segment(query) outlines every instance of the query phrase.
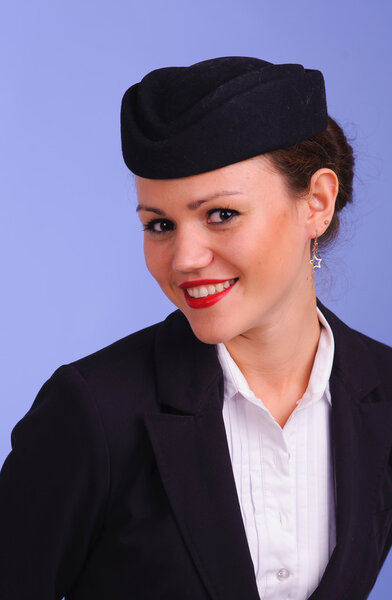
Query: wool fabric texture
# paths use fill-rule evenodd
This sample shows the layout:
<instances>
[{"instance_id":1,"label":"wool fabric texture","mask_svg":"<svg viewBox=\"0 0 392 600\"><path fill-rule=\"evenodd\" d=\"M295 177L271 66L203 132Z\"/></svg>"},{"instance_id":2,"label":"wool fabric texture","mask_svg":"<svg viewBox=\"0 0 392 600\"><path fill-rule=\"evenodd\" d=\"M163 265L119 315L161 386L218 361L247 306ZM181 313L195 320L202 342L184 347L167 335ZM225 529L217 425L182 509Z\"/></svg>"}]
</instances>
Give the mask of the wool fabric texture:
<instances>
[{"instance_id":1,"label":"wool fabric texture","mask_svg":"<svg viewBox=\"0 0 392 600\"><path fill-rule=\"evenodd\" d=\"M287 147L310 138L326 129L328 124L324 79L321 71L305 68L299 64L274 64L257 58L237 56L230 56L205 60L186 67L166 67L153 70L126 91L121 103L121 138L124 161L132 172L142 177L154 179L169 179L193 175L209 171L271 151Z\"/></svg>"}]
</instances>

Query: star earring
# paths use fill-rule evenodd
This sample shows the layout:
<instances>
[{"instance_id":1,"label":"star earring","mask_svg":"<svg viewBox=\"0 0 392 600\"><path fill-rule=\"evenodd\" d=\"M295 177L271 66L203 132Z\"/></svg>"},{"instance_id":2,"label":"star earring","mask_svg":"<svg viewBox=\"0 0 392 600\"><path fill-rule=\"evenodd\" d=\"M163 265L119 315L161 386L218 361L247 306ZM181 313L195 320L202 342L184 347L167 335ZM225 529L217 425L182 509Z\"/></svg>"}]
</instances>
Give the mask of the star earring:
<instances>
[{"instance_id":1,"label":"star earring","mask_svg":"<svg viewBox=\"0 0 392 600\"><path fill-rule=\"evenodd\" d=\"M316 236L313 241L312 252L312 257L309 262L313 265L313 270L316 268L321 268L321 266L322 258L318 257L317 258L318 247L317 234L316 232ZM323 222L327 225L329 224L329 223L328 219Z\"/></svg>"},{"instance_id":2,"label":"star earring","mask_svg":"<svg viewBox=\"0 0 392 600\"><path fill-rule=\"evenodd\" d=\"M322 258L317 257L318 248L318 244L317 237L316 237L313 242L312 251L312 257L309 262L312 264L314 270L316 268L321 268L321 264ZM317 263L317 264L314 263L318 262Z\"/></svg>"}]
</instances>

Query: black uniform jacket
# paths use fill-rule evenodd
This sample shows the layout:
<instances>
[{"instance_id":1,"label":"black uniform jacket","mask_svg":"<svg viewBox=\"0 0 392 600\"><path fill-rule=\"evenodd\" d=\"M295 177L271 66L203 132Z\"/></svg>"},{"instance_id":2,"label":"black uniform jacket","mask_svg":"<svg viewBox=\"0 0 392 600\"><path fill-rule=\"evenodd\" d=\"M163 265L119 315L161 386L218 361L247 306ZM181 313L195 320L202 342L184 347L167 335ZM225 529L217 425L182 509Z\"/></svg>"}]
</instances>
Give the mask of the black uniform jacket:
<instances>
[{"instance_id":1,"label":"black uniform jacket","mask_svg":"<svg viewBox=\"0 0 392 600\"><path fill-rule=\"evenodd\" d=\"M182 311L176 310L160 323L138 331L89 356L58 368L42 387L29 411L14 427L11 434L12 449L3 466L0 481L0 600L106 600L259 600L257 586L238 501L222 415L223 376L214 345L202 343L195 337ZM318 305L330 324L335 338L335 357L330 382L332 402L331 430L337 489L337 543L318 587L311 596L312 600L361 600L368 596L392 543L392 348L349 328L318 301Z\"/></svg>"}]
</instances>

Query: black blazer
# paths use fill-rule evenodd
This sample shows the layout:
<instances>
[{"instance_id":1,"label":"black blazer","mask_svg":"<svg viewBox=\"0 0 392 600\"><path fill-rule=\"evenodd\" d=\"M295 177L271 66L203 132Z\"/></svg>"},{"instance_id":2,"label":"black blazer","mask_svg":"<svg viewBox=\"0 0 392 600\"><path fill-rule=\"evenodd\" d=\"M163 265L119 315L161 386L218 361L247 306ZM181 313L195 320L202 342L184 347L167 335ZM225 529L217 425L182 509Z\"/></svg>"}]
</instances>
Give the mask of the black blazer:
<instances>
[{"instance_id":1,"label":"black blazer","mask_svg":"<svg viewBox=\"0 0 392 600\"><path fill-rule=\"evenodd\" d=\"M258 600L259 596L235 486L222 415L223 377L214 345L201 343L194 335L184 315L177 309L162 322L132 334L93 354L59 368L42 387L29 411L11 431L12 450L3 464L0 480L0 600L75 600ZM367 598L392 543L392 348L351 329L318 302L333 331L336 349L330 384L332 399L332 437L337 485L337 545L312 600L361 600Z\"/></svg>"}]
</instances>

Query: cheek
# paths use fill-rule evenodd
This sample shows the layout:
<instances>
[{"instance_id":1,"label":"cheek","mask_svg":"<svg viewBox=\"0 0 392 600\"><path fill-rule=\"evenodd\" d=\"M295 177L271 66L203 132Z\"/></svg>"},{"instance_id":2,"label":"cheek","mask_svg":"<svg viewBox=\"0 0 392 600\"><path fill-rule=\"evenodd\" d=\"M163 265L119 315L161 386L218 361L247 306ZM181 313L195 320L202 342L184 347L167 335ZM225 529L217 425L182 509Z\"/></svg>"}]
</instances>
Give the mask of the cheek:
<instances>
[{"instance_id":1,"label":"cheek","mask_svg":"<svg viewBox=\"0 0 392 600\"><path fill-rule=\"evenodd\" d=\"M289 211L283 211L270 217L266 226L257 225L236 241L235 248L231 248L232 254L238 258L248 271L249 269L261 277L269 275L272 279L281 277L284 273L293 271L301 260L303 249L303 235L300 228L295 225Z\"/></svg>"},{"instance_id":2,"label":"cheek","mask_svg":"<svg viewBox=\"0 0 392 600\"><path fill-rule=\"evenodd\" d=\"M274 261L279 255L279 234L280 228L275 226L275 222L273 226L261 225L257 223L256 225L243 231L231 241L233 242L227 245L227 249L232 257L236 257L235 260L241 262L245 269L253 268L257 269L266 267L269 263Z\"/></svg>"},{"instance_id":3,"label":"cheek","mask_svg":"<svg viewBox=\"0 0 392 600\"><path fill-rule=\"evenodd\" d=\"M145 239L144 246L144 256L147 269L154 278L160 285L164 283L167 279L167 274L168 266L167 261L166 254L163 249L158 244L154 244Z\"/></svg>"},{"instance_id":4,"label":"cheek","mask_svg":"<svg viewBox=\"0 0 392 600\"><path fill-rule=\"evenodd\" d=\"M145 241L144 244L144 256L146 265L148 270L153 277L156 278L156 275L159 274L160 269L159 266L159 255L149 243Z\"/></svg>"}]
</instances>

